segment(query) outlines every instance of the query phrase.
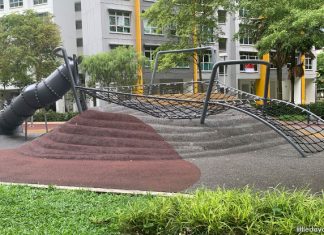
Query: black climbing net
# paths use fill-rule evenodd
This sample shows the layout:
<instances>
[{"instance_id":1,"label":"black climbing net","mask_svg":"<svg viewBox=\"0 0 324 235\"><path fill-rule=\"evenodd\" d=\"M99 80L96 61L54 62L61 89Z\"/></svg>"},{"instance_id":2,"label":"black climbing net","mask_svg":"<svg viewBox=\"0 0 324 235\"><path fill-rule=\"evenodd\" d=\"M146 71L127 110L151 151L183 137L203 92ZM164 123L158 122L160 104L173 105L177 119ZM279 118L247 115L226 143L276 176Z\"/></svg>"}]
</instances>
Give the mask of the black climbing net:
<instances>
[{"instance_id":1,"label":"black climbing net","mask_svg":"<svg viewBox=\"0 0 324 235\"><path fill-rule=\"evenodd\" d=\"M229 109L234 109L251 116L268 125L279 133L300 150L305 153L316 153L324 150L324 122L322 118L299 106L288 102L274 99L266 99L226 86L218 81L215 81L210 98L206 115L214 115L225 111ZM188 119L201 118L206 97L206 91L209 83L205 81L199 82L190 82L162 83L150 85L134 86L114 87L99 89L81 87L77 87L81 92L90 96L96 98L141 111L158 118L181 119Z\"/></svg>"}]
</instances>

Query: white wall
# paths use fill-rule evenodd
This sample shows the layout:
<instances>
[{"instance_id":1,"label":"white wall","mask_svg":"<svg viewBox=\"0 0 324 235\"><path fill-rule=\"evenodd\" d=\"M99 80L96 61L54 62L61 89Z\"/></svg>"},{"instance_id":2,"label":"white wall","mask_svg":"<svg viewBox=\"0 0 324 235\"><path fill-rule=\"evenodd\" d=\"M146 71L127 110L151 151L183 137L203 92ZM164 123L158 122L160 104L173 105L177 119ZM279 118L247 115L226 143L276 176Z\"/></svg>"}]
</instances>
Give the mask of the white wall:
<instances>
[{"instance_id":1,"label":"white wall","mask_svg":"<svg viewBox=\"0 0 324 235\"><path fill-rule=\"evenodd\" d=\"M316 87L313 79L306 79L306 103L314 103L316 99Z\"/></svg>"},{"instance_id":2,"label":"white wall","mask_svg":"<svg viewBox=\"0 0 324 235\"><path fill-rule=\"evenodd\" d=\"M59 26L61 32L62 44L66 49L68 54L70 55L75 54L77 54L76 39L76 31L75 24L76 18L75 14L74 7L75 0L54 0L53 12L54 18L55 23Z\"/></svg>"},{"instance_id":3,"label":"white wall","mask_svg":"<svg viewBox=\"0 0 324 235\"><path fill-rule=\"evenodd\" d=\"M85 55L92 55L103 51L103 40L101 12L101 0L82 0L82 10L83 32L83 46L84 50L83 50Z\"/></svg>"}]
</instances>

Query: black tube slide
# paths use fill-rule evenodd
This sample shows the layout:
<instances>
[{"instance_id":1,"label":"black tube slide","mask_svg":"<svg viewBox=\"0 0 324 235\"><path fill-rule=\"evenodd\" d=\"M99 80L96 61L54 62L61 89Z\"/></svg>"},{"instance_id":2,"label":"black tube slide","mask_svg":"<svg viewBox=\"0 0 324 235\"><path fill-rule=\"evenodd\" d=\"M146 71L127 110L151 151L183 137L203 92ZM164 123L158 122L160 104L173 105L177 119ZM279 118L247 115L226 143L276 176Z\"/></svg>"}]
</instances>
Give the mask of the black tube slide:
<instances>
[{"instance_id":1,"label":"black tube slide","mask_svg":"<svg viewBox=\"0 0 324 235\"><path fill-rule=\"evenodd\" d=\"M55 70L50 76L43 80L37 83L25 87L20 95L14 99L10 105L0 112L0 134L12 134L26 119L34 114L36 110L44 107L62 98L62 97L71 87L68 70L65 64ZM73 67L73 62L70 62L70 66Z\"/></svg>"}]
</instances>

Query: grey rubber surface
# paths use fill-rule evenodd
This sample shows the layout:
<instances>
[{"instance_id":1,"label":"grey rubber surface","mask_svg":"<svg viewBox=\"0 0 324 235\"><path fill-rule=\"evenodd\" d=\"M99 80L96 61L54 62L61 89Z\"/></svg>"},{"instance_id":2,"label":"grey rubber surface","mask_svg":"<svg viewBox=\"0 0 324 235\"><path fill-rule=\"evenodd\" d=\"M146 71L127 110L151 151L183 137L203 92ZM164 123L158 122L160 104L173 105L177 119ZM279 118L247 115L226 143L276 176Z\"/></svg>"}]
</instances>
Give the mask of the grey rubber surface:
<instances>
[{"instance_id":1,"label":"grey rubber surface","mask_svg":"<svg viewBox=\"0 0 324 235\"><path fill-rule=\"evenodd\" d=\"M307 158L302 158L296 150L281 137L276 133L261 123L248 116L234 111L228 111L218 115L207 117L205 125L200 125L199 120L167 120L154 118L140 112L122 107L112 104L108 104L103 110L113 112L118 112L131 114L139 118L150 125L171 144L184 159L195 164L201 170L201 177L199 181L188 190L190 191L201 187L214 188L218 187L233 188L240 188L245 186L249 186L259 189L265 189L279 186L290 189L301 188L311 189L314 193L324 190L324 154L321 153L310 156Z\"/></svg>"}]
</instances>

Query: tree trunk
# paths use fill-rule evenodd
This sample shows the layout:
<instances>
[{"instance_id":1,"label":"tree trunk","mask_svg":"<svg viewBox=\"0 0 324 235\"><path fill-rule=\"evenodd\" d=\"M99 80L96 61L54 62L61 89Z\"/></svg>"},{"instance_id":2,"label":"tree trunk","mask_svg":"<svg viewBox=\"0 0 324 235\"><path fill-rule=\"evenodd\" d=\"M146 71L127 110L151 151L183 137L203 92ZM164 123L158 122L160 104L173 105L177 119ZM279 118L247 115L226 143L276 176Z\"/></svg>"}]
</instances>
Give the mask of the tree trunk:
<instances>
[{"instance_id":1,"label":"tree trunk","mask_svg":"<svg viewBox=\"0 0 324 235\"><path fill-rule=\"evenodd\" d=\"M291 76L291 103L295 103L294 96L294 90L295 78L293 74Z\"/></svg>"},{"instance_id":2,"label":"tree trunk","mask_svg":"<svg viewBox=\"0 0 324 235\"><path fill-rule=\"evenodd\" d=\"M283 98L282 82L282 67L277 67L277 76L278 86L278 90L277 99L282 100Z\"/></svg>"},{"instance_id":3,"label":"tree trunk","mask_svg":"<svg viewBox=\"0 0 324 235\"><path fill-rule=\"evenodd\" d=\"M292 50L291 53L290 57L290 61L291 65L289 70L291 83L291 103L295 103L294 96L294 92L295 94L294 89L295 79L294 68L296 67L295 56L295 50Z\"/></svg>"}]
</instances>

